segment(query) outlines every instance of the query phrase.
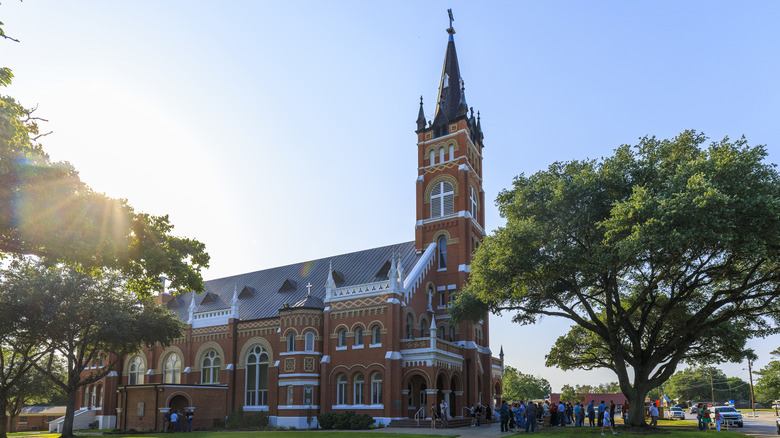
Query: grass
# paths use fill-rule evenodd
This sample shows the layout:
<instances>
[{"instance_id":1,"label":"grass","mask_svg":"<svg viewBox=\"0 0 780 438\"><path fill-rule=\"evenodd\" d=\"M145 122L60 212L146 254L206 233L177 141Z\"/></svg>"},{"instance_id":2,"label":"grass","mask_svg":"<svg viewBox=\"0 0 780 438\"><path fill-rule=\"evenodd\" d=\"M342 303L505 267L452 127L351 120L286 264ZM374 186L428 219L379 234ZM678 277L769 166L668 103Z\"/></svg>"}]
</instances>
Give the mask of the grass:
<instances>
[{"instance_id":1,"label":"grass","mask_svg":"<svg viewBox=\"0 0 780 438\"><path fill-rule=\"evenodd\" d=\"M713 430L708 432L699 431L697 427L697 422L686 420L658 420L659 429L625 429L619 421L617 428L613 426L619 437L631 436L674 438L703 438L707 437L718 438L745 438L749 436L739 432L722 430L719 434ZM601 428L593 427L579 427L551 428L547 427L541 432L545 435L556 436L591 438L600 437ZM604 432L609 436L611 435L607 427Z\"/></svg>"},{"instance_id":2,"label":"grass","mask_svg":"<svg viewBox=\"0 0 780 438\"><path fill-rule=\"evenodd\" d=\"M128 438L240 438L341 438L348 434L350 438L454 438L460 434L444 435L400 434L390 433L357 431L353 432L349 431L279 431L255 432L203 432L181 433L159 433L116 435L104 435L107 437ZM30 438L57 438L59 434L52 434L45 432L25 432L8 434L9 437ZM77 433L78 436L96 436L89 433Z\"/></svg>"},{"instance_id":3,"label":"grass","mask_svg":"<svg viewBox=\"0 0 780 438\"><path fill-rule=\"evenodd\" d=\"M341 438L345 436L352 438L454 438L459 436L458 429L453 429L451 435L393 434L389 433L358 431L353 432L345 431L281 431L259 432L201 432L168 434L158 433L118 435L106 435L106 437L125 438ZM658 420L659 429L626 429L619 423L615 429L620 437L632 436L674 438L703 438L708 437L715 438L714 431L704 432L698 431L696 422L688 420ZM541 430L537 428L537 433L556 437L591 438L600 437L600 428L579 427L552 428L548 427ZM57 438L60 434L51 434L44 432L9 433L9 437L26 438ZM716 438L745 438L746 435L738 432L723 430ZM87 432L77 434L84 437L100 435ZM608 428L606 432L609 435Z\"/></svg>"}]
</instances>

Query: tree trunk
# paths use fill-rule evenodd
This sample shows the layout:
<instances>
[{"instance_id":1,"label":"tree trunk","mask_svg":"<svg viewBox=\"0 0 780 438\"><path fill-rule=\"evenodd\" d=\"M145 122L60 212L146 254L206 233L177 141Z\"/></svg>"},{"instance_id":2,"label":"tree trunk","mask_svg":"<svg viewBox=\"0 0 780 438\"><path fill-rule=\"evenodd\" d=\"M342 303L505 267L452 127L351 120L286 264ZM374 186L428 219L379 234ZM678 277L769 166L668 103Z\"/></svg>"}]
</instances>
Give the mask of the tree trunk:
<instances>
[{"instance_id":1,"label":"tree trunk","mask_svg":"<svg viewBox=\"0 0 780 438\"><path fill-rule=\"evenodd\" d=\"M68 388L67 394L66 413L64 418L63 425L62 433L60 438L74 438L73 429L73 425L75 412L75 408L77 397L77 387L73 388Z\"/></svg>"},{"instance_id":2,"label":"tree trunk","mask_svg":"<svg viewBox=\"0 0 780 438\"><path fill-rule=\"evenodd\" d=\"M648 390L638 390L635 388L630 394L626 394L629 404L629 409L626 421L627 422L626 427L647 427L647 423L645 421L645 400Z\"/></svg>"},{"instance_id":3,"label":"tree trunk","mask_svg":"<svg viewBox=\"0 0 780 438\"><path fill-rule=\"evenodd\" d=\"M0 393L0 438L7 438L7 433L9 432L8 427L9 429L7 410L7 400L4 393Z\"/></svg>"}]
</instances>

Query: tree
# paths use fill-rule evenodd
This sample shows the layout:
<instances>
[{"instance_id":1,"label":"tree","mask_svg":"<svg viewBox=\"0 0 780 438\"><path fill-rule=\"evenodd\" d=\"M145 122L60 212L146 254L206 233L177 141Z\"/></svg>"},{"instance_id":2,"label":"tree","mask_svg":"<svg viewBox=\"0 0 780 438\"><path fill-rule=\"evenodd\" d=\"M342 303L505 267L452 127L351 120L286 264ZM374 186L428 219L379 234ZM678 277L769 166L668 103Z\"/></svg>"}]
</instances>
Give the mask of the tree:
<instances>
[{"instance_id":1,"label":"tree","mask_svg":"<svg viewBox=\"0 0 780 438\"><path fill-rule=\"evenodd\" d=\"M727 377L723 371L713 366L702 365L697 367L691 367L675 372L664 385L665 392L672 398L686 401L710 401L714 394L715 402L722 402L726 400L750 400L750 384L736 377Z\"/></svg>"},{"instance_id":2,"label":"tree","mask_svg":"<svg viewBox=\"0 0 780 438\"><path fill-rule=\"evenodd\" d=\"M26 292L31 289L36 289L41 285L31 278L23 287L20 282L12 282L4 273L0 275L0 438L7 437L8 414L14 415L16 403L19 399L18 389L24 386L34 362L45 356L49 352L41 343L43 328L47 321L41 297Z\"/></svg>"},{"instance_id":3,"label":"tree","mask_svg":"<svg viewBox=\"0 0 780 438\"><path fill-rule=\"evenodd\" d=\"M158 306L149 298L143 298L127 290L124 278L111 272L87 273L69 266L51 265L31 261L12 265L1 274L4 279L1 290L11 289L18 290L40 304L35 310L46 317L39 333L41 348L49 353L48 360L34 362L33 366L67 394L66 413L62 437L71 437L77 392L80 387L94 383L109 373L123 356L138 350L144 345L160 344L168 345L183 332L183 325L163 306ZM57 371L57 355L65 362L65 376ZM88 366L99 362L99 366L93 368Z\"/></svg>"},{"instance_id":4,"label":"tree","mask_svg":"<svg viewBox=\"0 0 780 438\"><path fill-rule=\"evenodd\" d=\"M13 424L15 418L20 415L24 406L31 405L49 405L51 400L56 400L61 399L63 393L59 387L51 384L47 375L33 367L23 374L21 379L12 387L8 393L8 424ZM52 369L53 374L64 377L64 367L62 363L55 358Z\"/></svg>"},{"instance_id":5,"label":"tree","mask_svg":"<svg viewBox=\"0 0 780 438\"><path fill-rule=\"evenodd\" d=\"M755 385L755 393L756 401L767 405L771 405L776 400L780 399L780 360L772 360L763 368L759 371L754 372L760 377ZM780 347L769 353L774 356L780 358Z\"/></svg>"},{"instance_id":6,"label":"tree","mask_svg":"<svg viewBox=\"0 0 780 438\"><path fill-rule=\"evenodd\" d=\"M532 324L541 316L565 317L575 324L568 333L558 339L547 357L547 365L563 368L607 368L616 372L621 389L632 406L642 406L647 393L667 380L681 363L711 363L742 358L745 339L778 332L780 269L780 192L775 167L764 162L767 153L763 146L749 147L745 138L733 142L727 138L703 149L704 135L687 130L669 141L646 136L635 146L622 146L606 159L557 163L529 177L517 176L512 189L501 191L496 204L508 224L487 237L474 254L469 285L456 301L452 313L455 320L479 319L484 311L513 312L515 323ZM645 425L642 410L629 410L628 424L635 426Z\"/></svg>"},{"instance_id":7,"label":"tree","mask_svg":"<svg viewBox=\"0 0 780 438\"><path fill-rule=\"evenodd\" d=\"M522 373L513 367L505 365L503 377L503 398L508 401L515 400L525 400L546 398L552 391L549 383L546 379Z\"/></svg>"},{"instance_id":8,"label":"tree","mask_svg":"<svg viewBox=\"0 0 780 438\"><path fill-rule=\"evenodd\" d=\"M192 239L176 237L171 234L173 228L167 216L154 216L135 212L125 200L110 198L94 191L81 181L75 169L68 163L51 161L38 141L44 134L40 133L38 123L45 120L34 115L35 110L26 109L9 96L0 96L0 254L34 255L51 261L77 264L87 268L106 268L121 270L128 279L128 287L142 295L161 288L159 278L164 275L169 279L171 288L199 292L204 289L200 269L208 266L209 258L202 243ZM10 70L0 71L0 86L10 82Z\"/></svg>"}]
</instances>

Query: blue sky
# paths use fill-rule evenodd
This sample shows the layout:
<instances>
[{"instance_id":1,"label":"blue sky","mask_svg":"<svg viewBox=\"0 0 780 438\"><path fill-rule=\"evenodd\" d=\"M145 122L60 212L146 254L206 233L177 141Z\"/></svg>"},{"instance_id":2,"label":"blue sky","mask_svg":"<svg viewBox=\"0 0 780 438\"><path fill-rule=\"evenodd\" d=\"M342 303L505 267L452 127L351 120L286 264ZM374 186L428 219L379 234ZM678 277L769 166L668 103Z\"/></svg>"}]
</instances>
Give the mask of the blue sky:
<instances>
[{"instance_id":1,"label":"blue sky","mask_svg":"<svg viewBox=\"0 0 780 438\"><path fill-rule=\"evenodd\" d=\"M358 2L242 2L166 1L104 2L36 0L6 1L0 7L6 33L22 42L0 41L0 64L14 69L15 83L5 91L50 120L44 146L53 158L72 162L93 189L127 199L136 209L155 214L170 214L176 233L205 241L213 262L205 277L209 279L413 239L416 166L415 125L420 94L424 97L426 113L432 116L446 43L447 8L453 7L456 44L469 105L481 112L486 145L484 163L486 198L491 200L519 174L545 169L551 162L607 156L616 147L650 134L666 139L687 128L702 131L714 140L745 135L750 144L766 144L774 163L780 152L780 57L779 3L696 1L623 2L531 1L501 2L430 1ZM491 317L491 346L495 354L503 344L508 364L548 379L556 390L565 383L596 384L617 379L609 372L562 372L544 367L544 354L570 323L551 319L532 327L515 326L505 317ZM759 352L758 368L769 360L768 352L780 345L780 337L751 343ZM486 211L488 231L503 224L491 202ZM742 364L725 364L726 374L748 379Z\"/></svg>"}]
</instances>

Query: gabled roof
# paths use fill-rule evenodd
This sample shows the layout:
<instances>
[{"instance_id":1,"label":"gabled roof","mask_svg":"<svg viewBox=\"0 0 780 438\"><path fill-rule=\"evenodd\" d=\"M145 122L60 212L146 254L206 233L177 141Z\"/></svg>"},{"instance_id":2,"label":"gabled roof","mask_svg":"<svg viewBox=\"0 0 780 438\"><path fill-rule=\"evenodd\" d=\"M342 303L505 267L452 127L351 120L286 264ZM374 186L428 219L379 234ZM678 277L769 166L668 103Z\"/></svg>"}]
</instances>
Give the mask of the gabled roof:
<instances>
[{"instance_id":1,"label":"gabled roof","mask_svg":"<svg viewBox=\"0 0 780 438\"><path fill-rule=\"evenodd\" d=\"M203 294L195 296L196 312L210 311L230 308L234 290L240 291L239 300L239 320L249 320L276 317L284 303L290 303L291 309L299 305L309 308L323 308L325 295L325 286L328 276L330 263L332 263L334 280L339 287L363 284L378 281L375 277L394 254L401 257L401 265L404 272L410 272L420 258L412 241L370 249L242 274L211 280L205 282L206 291L215 301L198 305L203 298ZM189 293L175 296L176 304L167 306L183 321L187 321L193 294ZM288 280L295 283L296 289L279 294L281 286ZM308 288L303 286L311 284L311 296L307 298Z\"/></svg>"},{"instance_id":2,"label":"gabled roof","mask_svg":"<svg viewBox=\"0 0 780 438\"><path fill-rule=\"evenodd\" d=\"M65 415L66 410L66 406L26 406L22 408L20 415L25 416L37 415L50 416L60 416Z\"/></svg>"},{"instance_id":3,"label":"gabled roof","mask_svg":"<svg viewBox=\"0 0 780 438\"><path fill-rule=\"evenodd\" d=\"M251 287L245 286L238 295L239 300L240 299L253 297L255 293L255 289Z\"/></svg>"}]
</instances>

